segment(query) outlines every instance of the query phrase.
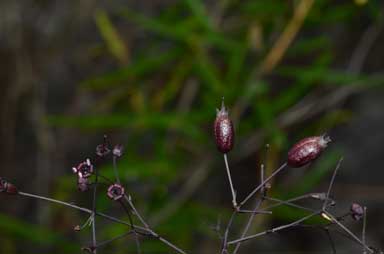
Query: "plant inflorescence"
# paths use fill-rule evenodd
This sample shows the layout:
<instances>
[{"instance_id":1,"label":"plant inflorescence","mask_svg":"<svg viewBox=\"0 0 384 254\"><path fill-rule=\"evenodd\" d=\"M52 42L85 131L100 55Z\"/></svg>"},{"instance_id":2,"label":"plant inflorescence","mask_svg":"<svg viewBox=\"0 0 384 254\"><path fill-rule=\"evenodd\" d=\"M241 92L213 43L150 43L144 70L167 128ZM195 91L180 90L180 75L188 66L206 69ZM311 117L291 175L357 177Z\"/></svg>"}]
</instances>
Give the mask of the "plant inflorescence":
<instances>
[{"instance_id":1,"label":"plant inflorescence","mask_svg":"<svg viewBox=\"0 0 384 254\"><path fill-rule=\"evenodd\" d=\"M309 137L301 140L290 149L287 156L287 161L268 176L265 172L265 164L260 164L260 181L248 195L242 200L238 199L235 186L232 180L228 157L228 153L233 149L235 130L223 100L221 108L217 113L214 123L214 136L218 150L223 154L225 168L232 196L232 206L233 210L229 220L223 229L219 226L215 229L220 236L221 246L218 252L222 254L237 254L242 243L270 234L299 227L312 227L320 229L327 234L332 253L338 253L331 234L337 233L361 246L362 253L383 253L380 249L370 246L366 241L366 228L367 208L355 203L351 204L350 210L341 215L336 215L333 211L337 204L331 194L335 179L342 162L342 157L335 168L327 190L319 193L309 193L285 200L278 199L270 195L271 181L279 172L293 168L300 168L309 164L320 156L331 140L327 135ZM123 154L123 148L120 144L111 147L106 136L104 136L104 142L96 147L96 156L93 160L88 158L74 166L72 170L77 178L77 189L82 192L91 192L92 200L92 208L87 208L71 203L25 192L20 190L12 183L0 177L0 192L7 194L43 200L65 206L89 214L88 218L84 224L75 226L73 230L78 231L91 227L91 242L81 249L87 252L96 253L102 247L116 240L130 236L135 240L137 253L142 253L140 241L144 238L150 238L158 240L168 246L172 252L185 254L187 252L159 235L146 221L135 207L132 197L121 182L117 165L118 160ZM249 233L252 223L262 214L267 215L273 213L273 209L280 206L294 207L305 211L306 215L294 221L253 234ZM112 223L125 225L128 229L124 233L101 242L97 237L96 217L104 218ZM117 203L125 213L128 219L124 220L99 211L96 204L97 197L100 193ZM114 178L110 179L102 174L94 163L112 157L114 173ZM244 215L249 216L240 234L236 236L232 229L236 218ZM350 230L345 223L349 217L354 221L362 221L361 237ZM318 204L318 208L314 209L297 203L304 200L315 200ZM314 217L322 218L323 223L316 225L305 222Z\"/></svg>"}]
</instances>

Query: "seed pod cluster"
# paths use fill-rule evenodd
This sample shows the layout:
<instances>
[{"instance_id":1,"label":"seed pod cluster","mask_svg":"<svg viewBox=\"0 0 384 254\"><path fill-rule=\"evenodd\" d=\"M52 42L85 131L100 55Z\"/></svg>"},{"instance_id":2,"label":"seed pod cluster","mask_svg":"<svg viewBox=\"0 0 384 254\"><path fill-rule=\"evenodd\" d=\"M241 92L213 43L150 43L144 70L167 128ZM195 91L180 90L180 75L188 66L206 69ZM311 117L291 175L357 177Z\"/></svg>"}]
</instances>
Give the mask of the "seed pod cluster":
<instances>
[{"instance_id":1,"label":"seed pod cluster","mask_svg":"<svg viewBox=\"0 0 384 254\"><path fill-rule=\"evenodd\" d=\"M322 136L316 136L310 137L303 139L297 143L289 150L288 154L288 158L287 162L290 167L296 168L301 167L305 165L318 158L322 152L327 146L327 144L331 141L329 137L324 135Z\"/></svg>"},{"instance_id":2,"label":"seed pod cluster","mask_svg":"<svg viewBox=\"0 0 384 254\"><path fill-rule=\"evenodd\" d=\"M227 153L232 150L234 143L234 131L233 124L230 118L229 117L228 112L225 108L224 102L223 102L220 110L217 110L217 113L216 118L214 124L214 133L215 137L216 145L218 149L221 153Z\"/></svg>"},{"instance_id":3,"label":"seed pod cluster","mask_svg":"<svg viewBox=\"0 0 384 254\"><path fill-rule=\"evenodd\" d=\"M0 177L0 193L5 193L9 194L14 195L18 193L16 186L11 183L10 183L6 180Z\"/></svg>"}]
</instances>

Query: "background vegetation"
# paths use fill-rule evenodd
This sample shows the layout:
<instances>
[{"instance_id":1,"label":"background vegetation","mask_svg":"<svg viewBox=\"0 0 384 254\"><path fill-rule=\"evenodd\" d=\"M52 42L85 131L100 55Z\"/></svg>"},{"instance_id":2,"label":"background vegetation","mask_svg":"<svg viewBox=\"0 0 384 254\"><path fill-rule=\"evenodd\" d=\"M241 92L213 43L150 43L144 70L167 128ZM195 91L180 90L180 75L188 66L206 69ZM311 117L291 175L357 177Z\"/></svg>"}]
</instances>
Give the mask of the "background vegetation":
<instances>
[{"instance_id":1,"label":"background vegetation","mask_svg":"<svg viewBox=\"0 0 384 254\"><path fill-rule=\"evenodd\" d=\"M217 253L219 242L213 229L219 217L225 221L230 211L230 196L221 155L216 150L212 135L212 123L223 96L235 122L236 144L229 157L238 196L244 197L256 184L260 162L266 160L268 173L284 162L288 147L304 136L329 133L334 141L323 157L309 168L284 173L274 184L274 196L285 198L312 190L320 190L328 180L329 174L341 154L346 158L334 194L348 206L352 200L369 206L368 236L370 241L383 246L384 236L382 173L383 107L383 2L378 0L296 0L231 0L209 1L196 0L108 1L0 1L0 80L3 91L0 96L1 138L1 175L11 179L25 190L90 205L90 195L76 192L76 181L70 169L80 161L92 156L104 133L108 134L111 143L123 143L126 152L119 163L124 182L145 216L157 230L193 253ZM72 228L86 218L73 211L37 202L0 196L0 253L78 253L80 244L89 241L89 232L74 233ZM330 252L322 239L324 235L314 231L299 230L244 244L243 253L275 251L298 253ZM261 217L254 225L254 232L267 224L283 222L300 216L299 211L282 208L269 217ZM104 249L103 253L126 253L134 248L134 242L124 239ZM124 229L101 221L99 238L109 238ZM145 241L143 248L148 253L168 253L168 249L153 241ZM118 215L118 209L102 194L97 205ZM346 253L354 253L350 242L336 238L338 247ZM113 174L110 162L98 166L105 175ZM270 152L265 157L263 146L270 143Z\"/></svg>"}]
</instances>

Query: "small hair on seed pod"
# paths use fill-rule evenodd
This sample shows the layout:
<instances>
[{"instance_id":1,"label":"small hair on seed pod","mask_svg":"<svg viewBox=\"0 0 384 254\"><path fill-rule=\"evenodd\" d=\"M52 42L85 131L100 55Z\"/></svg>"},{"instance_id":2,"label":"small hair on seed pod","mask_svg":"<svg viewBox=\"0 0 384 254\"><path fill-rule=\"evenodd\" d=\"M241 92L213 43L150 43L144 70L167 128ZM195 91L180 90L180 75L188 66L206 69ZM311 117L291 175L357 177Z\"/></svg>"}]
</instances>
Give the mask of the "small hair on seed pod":
<instances>
[{"instance_id":1,"label":"small hair on seed pod","mask_svg":"<svg viewBox=\"0 0 384 254\"><path fill-rule=\"evenodd\" d=\"M119 200L124 197L125 193L125 190L123 186L115 183L115 184L110 185L107 192L107 196L111 199L116 201Z\"/></svg>"},{"instance_id":2,"label":"small hair on seed pod","mask_svg":"<svg viewBox=\"0 0 384 254\"><path fill-rule=\"evenodd\" d=\"M321 135L323 136L318 136L308 137L301 140L297 143L289 150L288 154L288 158L287 162L290 167L296 168L301 167L311 162L319 157L322 152L327 146L331 141L330 137L326 135Z\"/></svg>"},{"instance_id":3,"label":"small hair on seed pod","mask_svg":"<svg viewBox=\"0 0 384 254\"><path fill-rule=\"evenodd\" d=\"M223 153L227 153L232 150L234 143L234 131L233 124L225 107L224 102L224 97L223 99L220 111L217 108L216 120L215 118L214 125L214 133L216 144L217 147L219 151Z\"/></svg>"},{"instance_id":4,"label":"small hair on seed pod","mask_svg":"<svg viewBox=\"0 0 384 254\"><path fill-rule=\"evenodd\" d=\"M364 209L361 205L356 203L352 203L351 207L350 208L351 215L354 220L358 221L363 218L364 214Z\"/></svg>"}]
</instances>

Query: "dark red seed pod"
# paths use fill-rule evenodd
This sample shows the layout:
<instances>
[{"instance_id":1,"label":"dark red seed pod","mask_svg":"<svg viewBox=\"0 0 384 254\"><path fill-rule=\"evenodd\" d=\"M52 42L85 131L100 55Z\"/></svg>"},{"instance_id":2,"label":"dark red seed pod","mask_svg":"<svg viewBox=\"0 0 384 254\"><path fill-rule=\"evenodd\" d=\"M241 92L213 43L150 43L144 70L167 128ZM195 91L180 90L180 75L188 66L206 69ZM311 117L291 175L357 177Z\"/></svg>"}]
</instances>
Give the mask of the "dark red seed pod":
<instances>
[{"instance_id":1,"label":"dark red seed pod","mask_svg":"<svg viewBox=\"0 0 384 254\"><path fill-rule=\"evenodd\" d=\"M11 183L10 183L6 180L2 178L0 178L0 193L3 192L9 194L14 195L18 193L18 188L17 190L16 186Z\"/></svg>"},{"instance_id":2,"label":"dark red seed pod","mask_svg":"<svg viewBox=\"0 0 384 254\"><path fill-rule=\"evenodd\" d=\"M214 132L216 144L219 151L223 153L227 153L232 150L234 143L234 131L233 124L226 110L223 102L220 110L217 110L217 113L216 118L214 124Z\"/></svg>"},{"instance_id":3,"label":"dark red seed pod","mask_svg":"<svg viewBox=\"0 0 384 254\"><path fill-rule=\"evenodd\" d=\"M314 160L319 157L322 152L327 146L327 144L331 141L328 136L322 135L324 136L319 136L309 137L302 140L297 143L289 150L288 154L288 158L287 162L289 166L294 168L303 166Z\"/></svg>"},{"instance_id":4,"label":"dark red seed pod","mask_svg":"<svg viewBox=\"0 0 384 254\"><path fill-rule=\"evenodd\" d=\"M351 206L350 210L352 218L357 221L358 221L363 218L364 214L364 210L362 206L356 203L353 203Z\"/></svg>"}]
</instances>

